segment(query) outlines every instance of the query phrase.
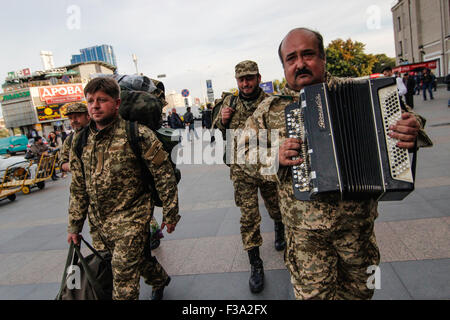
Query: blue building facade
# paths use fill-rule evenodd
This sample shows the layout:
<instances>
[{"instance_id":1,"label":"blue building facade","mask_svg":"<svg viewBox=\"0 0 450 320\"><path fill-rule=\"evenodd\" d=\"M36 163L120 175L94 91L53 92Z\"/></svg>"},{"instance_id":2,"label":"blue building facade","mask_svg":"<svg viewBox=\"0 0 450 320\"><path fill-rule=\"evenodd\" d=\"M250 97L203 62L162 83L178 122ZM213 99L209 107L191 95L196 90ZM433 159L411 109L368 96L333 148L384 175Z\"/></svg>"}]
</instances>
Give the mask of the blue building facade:
<instances>
[{"instance_id":1,"label":"blue building facade","mask_svg":"<svg viewBox=\"0 0 450 320\"><path fill-rule=\"evenodd\" d=\"M71 64L82 63L80 62L97 61L102 61L108 63L117 67L117 65L113 47L109 45L100 45L82 49L80 49L80 54L72 55Z\"/></svg>"}]
</instances>

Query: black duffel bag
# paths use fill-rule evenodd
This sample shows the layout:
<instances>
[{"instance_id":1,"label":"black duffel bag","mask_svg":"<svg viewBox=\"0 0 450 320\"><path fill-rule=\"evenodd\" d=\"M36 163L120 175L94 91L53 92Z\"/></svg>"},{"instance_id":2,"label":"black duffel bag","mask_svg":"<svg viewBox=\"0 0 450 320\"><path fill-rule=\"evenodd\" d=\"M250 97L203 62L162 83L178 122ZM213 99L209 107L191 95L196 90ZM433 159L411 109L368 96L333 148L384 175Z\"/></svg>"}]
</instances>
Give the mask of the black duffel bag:
<instances>
[{"instance_id":1,"label":"black duffel bag","mask_svg":"<svg viewBox=\"0 0 450 320\"><path fill-rule=\"evenodd\" d=\"M80 251L80 247L71 242L59 292L55 300L112 300L113 279L111 265L111 254L107 251L97 252L91 245L81 238L81 239L92 252L89 256L83 257ZM71 270L68 269L72 266Z\"/></svg>"}]
</instances>

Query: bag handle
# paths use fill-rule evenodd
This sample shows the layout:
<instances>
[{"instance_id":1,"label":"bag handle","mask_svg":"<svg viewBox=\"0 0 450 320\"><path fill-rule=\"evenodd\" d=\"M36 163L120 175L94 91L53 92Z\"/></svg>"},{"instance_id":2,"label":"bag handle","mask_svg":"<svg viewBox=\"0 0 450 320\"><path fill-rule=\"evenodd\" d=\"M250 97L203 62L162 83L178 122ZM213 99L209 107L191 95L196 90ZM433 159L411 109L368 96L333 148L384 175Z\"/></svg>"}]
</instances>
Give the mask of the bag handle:
<instances>
[{"instance_id":1,"label":"bag handle","mask_svg":"<svg viewBox=\"0 0 450 320\"><path fill-rule=\"evenodd\" d=\"M84 242L84 243L91 251L93 253L99 258L103 261L107 261L100 255L100 253L96 250L85 240L83 239L85 238L81 237L81 241Z\"/></svg>"},{"instance_id":2,"label":"bag handle","mask_svg":"<svg viewBox=\"0 0 450 320\"><path fill-rule=\"evenodd\" d=\"M72 246L74 247L75 251L78 256L79 260L81 263L84 269L87 278L90 284L94 287L95 291L94 294L98 300L97 292L99 295L104 296L106 295L103 289L99 284L92 272L87 262L83 256L82 255L80 249L80 247L76 245ZM96 252L94 248L94 253ZM86 241L83 242L86 244Z\"/></svg>"},{"instance_id":3,"label":"bag handle","mask_svg":"<svg viewBox=\"0 0 450 320\"><path fill-rule=\"evenodd\" d=\"M74 256L73 254L74 250L74 245L72 241L69 248L69 249L65 267L63 271L63 274L61 283L59 291L56 297L56 300L60 300L61 298L62 291L67 280L66 273L67 275L67 270L69 266L73 260Z\"/></svg>"}]
</instances>

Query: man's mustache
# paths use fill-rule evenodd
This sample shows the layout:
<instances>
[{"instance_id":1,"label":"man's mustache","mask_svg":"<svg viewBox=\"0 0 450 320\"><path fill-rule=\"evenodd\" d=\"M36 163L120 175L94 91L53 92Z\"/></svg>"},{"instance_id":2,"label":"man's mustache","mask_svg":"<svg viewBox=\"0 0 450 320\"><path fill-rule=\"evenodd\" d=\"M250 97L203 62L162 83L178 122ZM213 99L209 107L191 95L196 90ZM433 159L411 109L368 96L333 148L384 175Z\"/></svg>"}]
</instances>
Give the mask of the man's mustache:
<instances>
[{"instance_id":1,"label":"man's mustache","mask_svg":"<svg viewBox=\"0 0 450 320\"><path fill-rule=\"evenodd\" d=\"M303 68L301 69L297 69L295 73L295 78L296 78L301 75L305 75L304 74L312 76L312 72L308 69L307 68Z\"/></svg>"}]
</instances>

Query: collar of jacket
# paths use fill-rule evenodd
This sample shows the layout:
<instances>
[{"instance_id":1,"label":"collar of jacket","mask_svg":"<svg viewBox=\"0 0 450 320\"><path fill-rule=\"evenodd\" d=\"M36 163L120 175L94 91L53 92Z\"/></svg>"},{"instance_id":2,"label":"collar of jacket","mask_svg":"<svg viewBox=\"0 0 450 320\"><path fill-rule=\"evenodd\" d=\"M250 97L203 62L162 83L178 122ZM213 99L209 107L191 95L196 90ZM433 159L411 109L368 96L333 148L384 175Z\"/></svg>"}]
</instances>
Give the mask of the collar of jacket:
<instances>
[{"instance_id":1,"label":"collar of jacket","mask_svg":"<svg viewBox=\"0 0 450 320\"><path fill-rule=\"evenodd\" d=\"M239 94L239 98L244 101L252 101L257 100L260 96L262 91L263 91L259 86L258 89L253 93L249 96L244 96L240 91Z\"/></svg>"},{"instance_id":2,"label":"collar of jacket","mask_svg":"<svg viewBox=\"0 0 450 320\"><path fill-rule=\"evenodd\" d=\"M91 121L89 125L90 131L94 136L96 140L99 140L111 135L114 131L118 124L120 120L120 116L117 116L109 125L104 128L100 130L98 130L94 121Z\"/></svg>"}]
</instances>

